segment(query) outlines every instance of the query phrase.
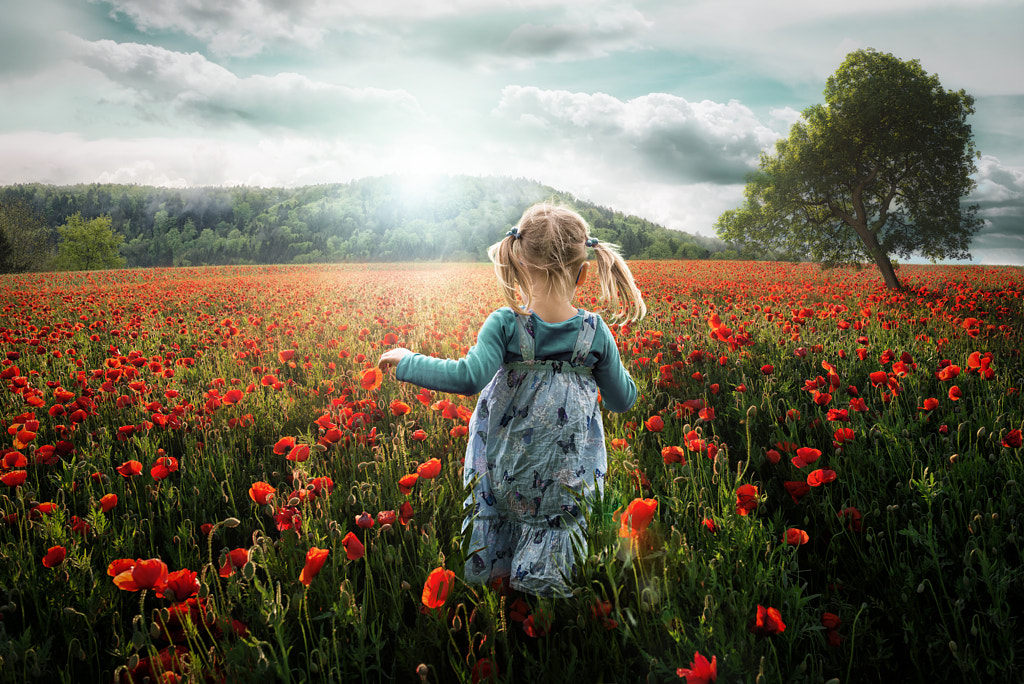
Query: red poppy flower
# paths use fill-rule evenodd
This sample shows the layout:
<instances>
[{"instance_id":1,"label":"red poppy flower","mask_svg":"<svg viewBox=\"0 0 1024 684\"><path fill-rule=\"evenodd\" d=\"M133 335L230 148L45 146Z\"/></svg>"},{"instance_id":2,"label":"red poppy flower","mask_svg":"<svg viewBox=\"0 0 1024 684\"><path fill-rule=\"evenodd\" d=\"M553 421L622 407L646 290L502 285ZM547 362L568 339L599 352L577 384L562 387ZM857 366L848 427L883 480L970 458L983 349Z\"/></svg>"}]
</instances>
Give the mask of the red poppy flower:
<instances>
[{"instance_id":1,"label":"red poppy flower","mask_svg":"<svg viewBox=\"0 0 1024 684\"><path fill-rule=\"evenodd\" d=\"M719 529L717 523L713 519L709 518L705 518L702 520L702 524L710 533L715 534L717 533Z\"/></svg>"},{"instance_id":2,"label":"red poppy flower","mask_svg":"<svg viewBox=\"0 0 1024 684\"><path fill-rule=\"evenodd\" d=\"M225 554L225 559L224 563L219 570L219 576L224 577L229 577L238 569L244 567L248 562L249 553L247 548L236 548Z\"/></svg>"},{"instance_id":3,"label":"red poppy flower","mask_svg":"<svg viewBox=\"0 0 1024 684\"><path fill-rule=\"evenodd\" d=\"M798 468L801 468L816 461L822 455L820 450L808 447L801 447L797 449L797 455L791 458L791 462Z\"/></svg>"},{"instance_id":4,"label":"red poppy flower","mask_svg":"<svg viewBox=\"0 0 1024 684\"><path fill-rule=\"evenodd\" d=\"M1021 447L1022 443L1022 433L1021 429L1014 429L1006 434L1000 442L1003 447L1016 449Z\"/></svg>"},{"instance_id":5,"label":"red poppy flower","mask_svg":"<svg viewBox=\"0 0 1024 684\"><path fill-rule=\"evenodd\" d=\"M840 520L846 520L850 529L855 532L860 532L862 528L862 514L856 507L848 507L841 510L837 514Z\"/></svg>"},{"instance_id":6,"label":"red poppy flower","mask_svg":"<svg viewBox=\"0 0 1024 684\"><path fill-rule=\"evenodd\" d=\"M279 506L274 516L276 526L279 531L283 532L289 530L293 530L298 534L301 529L301 524L302 518L301 513L296 506Z\"/></svg>"},{"instance_id":7,"label":"red poppy flower","mask_svg":"<svg viewBox=\"0 0 1024 684\"><path fill-rule=\"evenodd\" d=\"M112 577L115 577L127 570L130 570L134 565L136 561L135 559L127 558L121 558L113 561L108 565L107 574Z\"/></svg>"},{"instance_id":8,"label":"red poppy flower","mask_svg":"<svg viewBox=\"0 0 1024 684\"><path fill-rule=\"evenodd\" d=\"M0 482L10 487L17 487L24 483L27 477L27 471L23 470L13 470L0 475Z\"/></svg>"},{"instance_id":9,"label":"red poppy flower","mask_svg":"<svg viewBox=\"0 0 1024 684\"><path fill-rule=\"evenodd\" d=\"M849 428L839 428L834 431L833 438L837 444L844 444L853 441L855 436L853 429Z\"/></svg>"},{"instance_id":10,"label":"red poppy flower","mask_svg":"<svg viewBox=\"0 0 1024 684\"><path fill-rule=\"evenodd\" d=\"M810 473L807 478L807 483L811 486L816 487L834 481L837 476L834 470L828 469L819 469Z\"/></svg>"},{"instance_id":11,"label":"red poppy flower","mask_svg":"<svg viewBox=\"0 0 1024 684\"><path fill-rule=\"evenodd\" d=\"M685 466L686 460L682 447L676 446L666 446L662 448L661 453L664 464L679 463Z\"/></svg>"},{"instance_id":12,"label":"red poppy flower","mask_svg":"<svg viewBox=\"0 0 1024 684\"><path fill-rule=\"evenodd\" d=\"M165 563L159 559L138 560L128 569L123 571L114 577L114 582L120 589L128 591L138 591L142 589L161 588L168 575L168 569Z\"/></svg>"},{"instance_id":13,"label":"red poppy flower","mask_svg":"<svg viewBox=\"0 0 1024 684\"><path fill-rule=\"evenodd\" d=\"M788 545L799 546L808 543L809 539L809 535L806 531L796 528L790 528L786 530L784 540Z\"/></svg>"},{"instance_id":14,"label":"red poppy flower","mask_svg":"<svg viewBox=\"0 0 1024 684\"><path fill-rule=\"evenodd\" d=\"M322 477L316 477L311 479L310 484L313 488L310 492L315 496L321 496L325 494L330 494L333 492L335 485L332 479L326 475Z\"/></svg>"},{"instance_id":15,"label":"red poppy flower","mask_svg":"<svg viewBox=\"0 0 1024 684\"><path fill-rule=\"evenodd\" d=\"M693 660L688 668L678 668L676 672L677 676L681 678L685 678L688 684L710 684L717 680L717 656L713 656L710 662L706 659L706 657L695 651Z\"/></svg>"},{"instance_id":16,"label":"red poppy flower","mask_svg":"<svg viewBox=\"0 0 1024 684\"><path fill-rule=\"evenodd\" d=\"M768 636L781 633L785 630L786 626L782 621L780 612L775 608L770 607L766 608L758 604L755 620L750 625L749 630L753 633L760 636Z\"/></svg>"},{"instance_id":17,"label":"red poppy flower","mask_svg":"<svg viewBox=\"0 0 1024 684\"><path fill-rule=\"evenodd\" d=\"M644 424L648 431L655 432L661 432L664 427L664 421L659 415L655 415L648 418L644 423Z\"/></svg>"},{"instance_id":18,"label":"red poppy flower","mask_svg":"<svg viewBox=\"0 0 1024 684\"><path fill-rule=\"evenodd\" d=\"M312 547L307 552L305 565L300 574L300 580L307 588L321 570L329 554L329 550Z\"/></svg>"},{"instance_id":19,"label":"red poppy flower","mask_svg":"<svg viewBox=\"0 0 1024 684\"><path fill-rule=\"evenodd\" d=\"M100 498L100 504L102 512L108 512L116 506L118 502L117 494L109 493Z\"/></svg>"},{"instance_id":20,"label":"red poppy flower","mask_svg":"<svg viewBox=\"0 0 1024 684\"><path fill-rule=\"evenodd\" d=\"M398 484L400 491L405 495L409 495L419 478L418 473L412 473L406 475L399 479Z\"/></svg>"},{"instance_id":21,"label":"red poppy flower","mask_svg":"<svg viewBox=\"0 0 1024 684\"><path fill-rule=\"evenodd\" d=\"M296 442L295 437L287 436L279 439L275 444L273 451L275 455L284 455L290 452L294 447Z\"/></svg>"},{"instance_id":22,"label":"red poppy flower","mask_svg":"<svg viewBox=\"0 0 1024 684\"><path fill-rule=\"evenodd\" d=\"M303 443L301 444L296 444L288 453L286 457L288 460L296 462L303 462L307 460L310 454L310 445Z\"/></svg>"},{"instance_id":23,"label":"red poppy flower","mask_svg":"<svg viewBox=\"0 0 1024 684\"><path fill-rule=\"evenodd\" d=\"M364 545L354 533L350 531L346 535L342 540L342 544L346 550L346 557L350 560L357 560L363 557L365 550Z\"/></svg>"},{"instance_id":24,"label":"red poppy flower","mask_svg":"<svg viewBox=\"0 0 1024 684\"><path fill-rule=\"evenodd\" d=\"M768 376L774 374L774 366L770 364L766 364L761 367L761 371L763 375Z\"/></svg>"},{"instance_id":25,"label":"red poppy flower","mask_svg":"<svg viewBox=\"0 0 1024 684\"><path fill-rule=\"evenodd\" d=\"M850 406L850 410L860 412L867 412L868 408L866 404L866 400L862 398L856 397L858 398L851 398L849 408Z\"/></svg>"},{"instance_id":26,"label":"red poppy flower","mask_svg":"<svg viewBox=\"0 0 1024 684\"><path fill-rule=\"evenodd\" d=\"M471 684L479 684L482 682L492 682L497 680L499 676L498 668L492 662L489 658L481 658L475 664L471 672Z\"/></svg>"},{"instance_id":27,"label":"red poppy flower","mask_svg":"<svg viewBox=\"0 0 1024 684\"><path fill-rule=\"evenodd\" d=\"M165 579L158 592L158 596L176 602L183 602L195 595L199 588L199 582L197 578L197 573L188 569L182 569L167 574Z\"/></svg>"},{"instance_id":28,"label":"red poppy flower","mask_svg":"<svg viewBox=\"0 0 1024 684\"><path fill-rule=\"evenodd\" d=\"M399 521L402 525L407 525L411 520L414 514L412 506L409 501L406 501L401 504L398 511Z\"/></svg>"},{"instance_id":29,"label":"red poppy flower","mask_svg":"<svg viewBox=\"0 0 1024 684\"><path fill-rule=\"evenodd\" d=\"M686 444L688 450L697 453L704 451L705 447L705 441L701 439L699 434L694 429L684 434L683 439Z\"/></svg>"},{"instance_id":30,"label":"red poppy flower","mask_svg":"<svg viewBox=\"0 0 1024 684\"><path fill-rule=\"evenodd\" d=\"M276 492L276 488L265 482L260 481L253 483L249 490L249 496L254 502L260 505L265 505L270 502Z\"/></svg>"},{"instance_id":31,"label":"red poppy flower","mask_svg":"<svg viewBox=\"0 0 1024 684\"><path fill-rule=\"evenodd\" d=\"M66 556L66 547L58 545L50 547L45 555L42 559L42 565L47 568L52 568L63 563Z\"/></svg>"},{"instance_id":32,"label":"red poppy flower","mask_svg":"<svg viewBox=\"0 0 1024 684\"><path fill-rule=\"evenodd\" d=\"M279 351L277 356L280 363L284 364L293 359L295 354L295 350L291 349L288 349Z\"/></svg>"},{"instance_id":33,"label":"red poppy flower","mask_svg":"<svg viewBox=\"0 0 1024 684\"><path fill-rule=\"evenodd\" d=\"M373 391L379 388L383 380L383 373L380 368L376 367L364 370L361 375L360 384L363 389L369 391Z\"/></svg>"},{"instance_id":34,"label":"red poppy flower","mask_svg":"<svg viewBox=\"0 0 1024 684\"><path fill-rule=\"evenodd\" d=\"M438 458L432 458L417 467L417 474L420 478L427 479L432 479L436 477L440 474L442 465Z\"/></svg>"},{"instance_id":35,"label":"red poppy flower","mask_svg":"<svg viewBox=\"0 0 1024 684\"><path fill-rule=\"evenodd\" d=\"M848 422L849 418L848 409L830 409L827 414L827 420L833 422Z\"/></svg>"},{"instance_id":36,"label":"red poppy flower","mask_svg":"<svg viewBox=\"0 0 1024 684\"><path fill-rule=\"evenodd\" d=\"M949 399L953 401L958 401L963 395L961 389L955 385L950 387L948 394Z\"/></svg>"},{"instance_id":37,"label":"red poppy flower","mask_svg":"<svg viewBox=\"0 0 1024 684\"><path fill-rule=\"evenodd\" d=\"M393 416L398 416L410 413L411 407L406 403L396 399L390 403L390 409Z\"/></svg>"},{"instance_id":38,"label":"red poppy flower","mask_svg":"<svg viewBox=\"0 0 1024 684\"><path fill-rule=\"evenodd\" d=\"M435 609L443 606L449 595L454 578L455 572L439 567L431 571L424 585L421 599L423 604L428 608Z\"/></svg>"},{"instance_id":39,"label":"red poppy flower","mask_svg":"<svg viewBox=\"0 0 1024 684\"><path fill-rule=\"evenodd\" d=\"M738 487L736 493L736 513L742 516L746 516L757 510L759 492L756 486L749 484L745 484Z\"/></svg>"},{"instance_id":40,"label":"red poppy flower","mask_svg":"<svg viewBox=\"0 0 1024 684\"><path fill-rule=\"evenodd\" d=\"M374 519L369 512L363 511L355 517L355 524L361 529L370 529L374 524Z\"/></svg>"},{"instance_id":41,"label":"red poppy flower","mask_svg":"<svg viewBox=\"0 0 1024 684\"><path fill-rule=\"evenodd\" d=\"M770 449L766 452L766 456L769 462L774 465L779 463L781 460L781 454L776 449Z\"/></svg>"},{"instance_id":42,"label":"red poppy flower","mask_svg":"<svg viewBox=\"0 0 1024 684\"><path fill-rule=\"evenodd\" d=\"M236 388L227 391L223 397L221 397L221 402L226 406L233 406L239 403L244 396L242 391Z\"/></svg>"},{"instance_id":43,"label":"red poppy flower","mask_svg":"<svg viewBox=\"0 0 1024 684\"><path fill-rule=\"evenodd\" d=\"M417 429L411 434L411 438L416 441L422 441L427 439L427 433L421 429Z\"/></svg>"},{"instance_id":44,"label":"red poppy flower","mask_svg":"<svg viewBox=\"0 0 1024 684\"><path fill-rule=\"evenodd\" d=\"M376 518L377 523L384 525L394 525L397 520L397 512L394 510L382 510L377 513Z\"/></svg>"},{"instance_id":45,"label":"red poppy flower","mask_svg":"<svg viewBox=\"0 0 1024 684\"><path fill-rule=\"evenodd\" d=\"M179 469L178 461L175 457L167 456L163 456L158 459L156 463L152 466L150 473L154 480L160 481Z\"/></svg>"},{"instance_id":46,"label":"red poppy flower","mask_svg":"<svg viewBox=\"0 0 1024 684\"><path fill-rule=\"evenodd\" d=\"M620 517L620 524L619 537L629 537L636 538L643 534L654 517L658 505L656 499L649 499L635 498L627 507Z\"/></svg>"},{"instance_id":47,"label":"red poppy flower","mask_svg":"<svg viewBox=\"0 0 1024 684\"><path fill-rule=\"evenodd\" d=\"M810 491L810 487L806 481L787 481L782 484L795 503L799 503L799 500Z\"/></svg>"},{"instance_id":48,"label":"red poppy flower","mask_svg":"<svg viewBox=\"0 0 1024 684\"><path fill-rule=\"evenodd\" d=\"M28 460L22 452L16 451L10 451L3 455L2 464L3 469L24 468L28 465Z\"/></svg>"},{"instance_id":49,"label":"red poppy flower","mask_svg":"<svg viewBox=\"0 0 1024 684\"><path fill-rule=\"evenodd\" d=\"M142 463L136 460L130 460L125 462L116 468L117 472L126 478L129 478L141 474L143 466Z\"/></svg>"}]
</instances>

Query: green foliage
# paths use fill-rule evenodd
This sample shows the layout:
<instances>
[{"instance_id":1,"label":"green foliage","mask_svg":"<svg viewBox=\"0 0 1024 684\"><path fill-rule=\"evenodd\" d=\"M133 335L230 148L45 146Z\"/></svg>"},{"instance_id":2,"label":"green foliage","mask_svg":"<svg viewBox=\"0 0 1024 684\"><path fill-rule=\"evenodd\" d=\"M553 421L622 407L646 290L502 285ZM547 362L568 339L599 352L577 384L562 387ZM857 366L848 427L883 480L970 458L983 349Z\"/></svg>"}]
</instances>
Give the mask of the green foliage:
<instances>
[{"instance_id":1,"label":"green foliage","mask_svg":"<svg viewBox=\"0 0 1024 684\"><path fill-rule=\"evenodd\" d=\"M0 199L0 273L18 273L30 271L45 270L51 258L51 231L29 203L20 198Z\"/></svg>"},{"instance_id":2,"label":"green foliage","mask_svg":"<svg viewBox=\"0 0 1024 684\"><path fill-rule=\"evenodd\" d=\"M870 49L853 52L827 81L824 104L813 105L802 113L803 120L793 125L788 138L777 142L774 155L762 153L759 170L748 179L743 207L725 212L715 225L720 238L752 245L784 255L805 255L824 264L858 262L865 258L878 266L888 287L900 287L889 257L894 254L907 258L917 253L932 260L969 258L970 239L983 223L976 215L978 206L962 207L960 199L973 190L976 152L968 116L974 112L972 95L943 90L936 76L927 74L916 60L906 61Z\"/></svg>"},{"instance_id":3,"label":"green foliage","mask_svg":"<svg viewBox=\"0 0 1024 684\"><path fill-rule=\"evenodd\" d=\"M19 201L31 206L50 226L61 225L77 212L87 220L109 215L112 230L126 237L121 251L128 267L312 263L355 261L486 261L486 247L501 238L528 205L550 199L576 208L590 223L597 238L620 245L626 259L705 259L726 247L722 241L670 230L635 216L627 216L532 181L508 178L443 177L421 187L397 176L363 179L349 183L293 188L214 187L182 189L119 185L72 186L23 185L0 188L0 202Z\"/></svg>"},{"instance_id":4,"label":"green foliage","mask_svg":"<svg viewBox=\"0 0 1024 684\"><path fill-rule=\"evenodd\" d=\"M68 218L67 223L58 227L61 241L57 257L54 263L55 270L72 271L87 271L123 268L125 263L118 253L118 249L123 240L123 236L112 231L110 217L103 216L87 221L77 213Z\"/></svg>"}]
</instances>

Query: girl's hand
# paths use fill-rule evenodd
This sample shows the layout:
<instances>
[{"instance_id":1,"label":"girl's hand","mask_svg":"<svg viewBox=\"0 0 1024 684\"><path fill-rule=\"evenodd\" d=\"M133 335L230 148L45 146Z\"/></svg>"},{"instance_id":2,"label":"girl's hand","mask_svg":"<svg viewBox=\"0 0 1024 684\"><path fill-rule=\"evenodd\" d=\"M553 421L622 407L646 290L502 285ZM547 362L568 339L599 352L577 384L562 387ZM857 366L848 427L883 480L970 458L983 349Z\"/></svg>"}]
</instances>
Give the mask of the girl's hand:
<instances>
[{"instance_id":1,"label":"girl's hand","mask_svg":"<svg viewBox=\"0 0 1024 684\"><path fill-rule=\"evenodd\" d=\"M391 366L397 366L400 361L406 356L413 353L409 350L404 348L394 348L382 354L378 362L377 366L383 370L387 370Z\"/></svg>"}]
</instances>

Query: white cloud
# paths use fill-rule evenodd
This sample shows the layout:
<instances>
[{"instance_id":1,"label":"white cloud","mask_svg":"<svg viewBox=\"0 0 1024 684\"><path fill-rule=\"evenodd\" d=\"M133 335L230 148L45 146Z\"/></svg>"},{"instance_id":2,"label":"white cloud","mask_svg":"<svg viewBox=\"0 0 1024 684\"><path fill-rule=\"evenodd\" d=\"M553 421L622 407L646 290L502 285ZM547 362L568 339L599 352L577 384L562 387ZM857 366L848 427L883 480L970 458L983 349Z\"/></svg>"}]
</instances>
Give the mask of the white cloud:
<instances>
[{"instance_id":1,"label":"white cloud","mask_svg":"<svg viewBox=\"0 0 1024 684\"><path fill-rule=\"evenodd\" d=\"M143 31L176 31L200 39L217 54L244 57L254 56L271 44L290 43L307 47L320 47L330 33L388 33L405 23L462 15L496 14L552 8L595 5L594 0L440 0L433 2L414 0L391 0L384 2L367 2L363 0L242 0L234 2L209 3L196 0L105 0L115 14L127 17Z\"/></svg>"},{"instance_id":2,"label":"white cloud","mask_svg":"<svg viewBox=\"0 0 1024 684\"><path fill-rule=\"evenodd\" d=\"M680 97L664 93L653 93L626 101L601 93L592 94L545 90L534 87L507 86L494 113L520 123L526 129L534 129L534 135L543 134L547 144L564 147L572 146L579 156L599 161L609 169L628 170L649 181L688 183L707 182L730 184L742 181L744 174L754 168L761 150L772 145L781 134L760 121L749 108L735 101L724 104L710 101L690 102Z\"/></svg>"},{"instance_id":3,"label":"white cloud","mask_svg":"<svg viewBox=\"0 0 1024 684\"><path fill-rule=\"evenodd\" d=\"M642 38L651 24L641 13L632 8L615 8L605 11L588 7L583 11L571 12L562 20L544 24L526 23L514 28L494 55L485 58L484 63L489 68L504 66L515 68L524 68L531 65L537 60L573 60L598 58L620 50L638 49L643 45Z\"/></svg>"},{"instance_id":4,"label":"white cloud","mask_svg":"<svg viewBox=\"0 0 1024 684\"><path fill-rule=\"evenodd\" d=\"M648 15L654 27L647 38L651 44L670 51L705 56L817 94L848 53L868 46L904 59L919 59L927 72L938 74L944 87L954 89L965 88L974 95L1021 93L1021 81L1017 75L1024 53L1018 31L1024 16L1024 5L997 0L867 0L855 3L788 0L784 3L759 0L697 0L693 2L651 3Z\"/></svg>"},{"instance_id":5,"label":"white cloud","mask_svg":"<svg viewBox=\"0 0 1024 684\"><path fill-rule=\"evenodd\" d=\"M1017 201L1018 206L1024 206L1024 173L1021 169L1005 166L995 157L988 155L983 155L977 164L978 172L976 177L978 186L969 199L973 202L983 202L987 204L997 204Z\"/></svg>"},{"instance_id":6,"label":"white cloud","mask_svg":"<svg viewBox=\"0 0 1024 684\"><path fill-rule=\"evenodd\" d=\"M88 139L69 133L22 132L15 134L0 134L0 157L9 161L0 167L0 185L22 182L39 182L59 185L100 182L111 182L178 187L214 185L246 185L291 187L329 182L345 182L355 178L394 172L396 154L371 144L319 138L275 137L249 141L237 141L199 137L163 138L110 138Z\"/></svg>"},{"instance_id":7,"label":"white cloud","mask_svg":"<svg viewBox=\"0 0 1024 684\"><path fill-rule=\"evenodd\" d=\"M135 104L147 117L171 123L183 116L189 121L210 124L242 124L253 127L280 126L301 130L349 131L363 127L380 128L403 117L421 116L416 99L406 91L375 88L356 88L313 80L303 75L292 73L241 77L197 53L182 53L155 46L136 43L118 43L110 40L88 41L77 39L78 57L83 64L100 72L112 81L136 94Z\"/></svg>"}]
</instances>

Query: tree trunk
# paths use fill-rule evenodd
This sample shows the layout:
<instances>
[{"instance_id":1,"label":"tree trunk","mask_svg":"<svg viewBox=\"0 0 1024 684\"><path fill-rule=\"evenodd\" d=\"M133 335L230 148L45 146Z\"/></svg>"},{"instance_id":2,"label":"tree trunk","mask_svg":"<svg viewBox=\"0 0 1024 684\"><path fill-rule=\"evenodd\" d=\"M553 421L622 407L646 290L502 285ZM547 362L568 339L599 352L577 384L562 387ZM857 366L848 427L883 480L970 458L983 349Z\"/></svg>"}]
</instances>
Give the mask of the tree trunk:
<instances>
[{"instance_id":1,"label":"tree trunk","mask_svg":"<svg viewBox=\"0 0 1024 684\"><path fill-rule=\"evenodd\" d=\"M861 236L869 252L873 258L882 276L886 288L893 290L903 290L902 285L896 273L888 254L884 251L878 243L873 233L866 231L866 235L862 234Z\"/></svg>"}]
</instances>

